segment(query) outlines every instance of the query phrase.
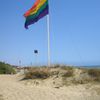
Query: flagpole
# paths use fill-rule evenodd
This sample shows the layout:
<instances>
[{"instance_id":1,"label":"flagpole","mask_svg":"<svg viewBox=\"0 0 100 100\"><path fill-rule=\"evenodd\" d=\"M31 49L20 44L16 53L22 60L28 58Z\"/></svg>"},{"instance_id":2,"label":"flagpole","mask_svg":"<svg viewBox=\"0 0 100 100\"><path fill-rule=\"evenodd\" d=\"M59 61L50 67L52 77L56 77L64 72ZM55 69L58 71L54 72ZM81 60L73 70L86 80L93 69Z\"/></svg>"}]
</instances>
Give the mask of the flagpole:
<instances>
[{"instance_id":1,"label":"flagpole","mask_svg":"<svg viewBox=\"0 0 100 100\"><path fill-rule=\"evenodd\" d=\"M51 64L50 59L51 61L50 56L50 17L48 13L47 18L47 27L48 39L48 66L49 68Z\"/></svg>"}]
</instances>

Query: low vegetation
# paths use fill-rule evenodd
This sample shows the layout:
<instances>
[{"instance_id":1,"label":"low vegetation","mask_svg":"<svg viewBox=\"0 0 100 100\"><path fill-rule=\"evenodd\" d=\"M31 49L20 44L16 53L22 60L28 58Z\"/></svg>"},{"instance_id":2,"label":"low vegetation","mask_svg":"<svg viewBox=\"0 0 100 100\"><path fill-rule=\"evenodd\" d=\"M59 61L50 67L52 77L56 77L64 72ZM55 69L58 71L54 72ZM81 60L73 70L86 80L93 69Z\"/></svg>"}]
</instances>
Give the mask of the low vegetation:
<instances>
[{"instance_id":1,"label":"low vegetation","mask_svg":"<svg viewBox=\"0 0 100 100\"><path fill-rule=\"evenodd\" d=\"M61 76L67 78L68 77L72 77L73 75L73 70L70 70L66 72Z\"/></svg>"},{"instance_id":2,"label":"low vegetation","mask_svg":"<svg viewBox=\"0 0 100 100\"><path fill-rule=\"evenodd\" d=\"M96 81L100 81L100 69L89 69L88 71L88 75L89 75Z\"/></svg>"},{"instance_id":3,"label":"low vegetation","mask_svg":"<svg viewBox=\"0 0 100 100\"><path fill-rule=\"evenodd\" d=\"M88 72L89 75L93 77L100 77L100 69L89 69Z\"/></svg>"},{"instance_id":4,"label":"low vegetation","mask_svg":"<svg viewBox=\"0 0 100 100\"><path fill-rule=\"evenodd\" d=\"M58 79L62 79L62 83L60 83L64 85L77 84L85 84L93 82L100 82L100 69L93 69L85 68L81 68L66 66L62 65L64 66L57 65L56 66L46 67L35 67L28 69L28 70L25 74L24 80L25 79L43 79L41 80L46 79L52 79L52 82L56 81L55 82L56 85Z\"/></svg>"},{"instance_id":5,"label":"low vegetation","mask_svg":"<svg viewBox=\"0 0 100 100\"><path fill-rule=\"evenodd\" d=\"M45 79L49 77L50 75L49 70L48 72L47 68L30 68L28 72L25 74L25 78L23 79Z\"/></svg>"},{"instance_id":6,"label":"low vegetation","mask_svg":"<svg viewBox=\"0 0 100 100\"><path fill-rule=\"evenodd\" d=\"M63 66L59 67L61 66L58 67L57 65L53 67L48 67L50 68L46 67L35 67L28 69L28 71L29 72L25 73L25 78L23 79L46 79L50 77L56 76L69 77L73 76L73 69L69 67L68 68L65 66Z\"/></svg>"},{"instance_id":7,"label":"low vegetation","mask_svg":"<svg viewBox=\"0 0 100 100\"><path fill-rule=\"evenodd\" d=\"M0 62L0 74L15 74L16 73L13 67L10 65L3 62Z\"/></svg>"}]
</instances>

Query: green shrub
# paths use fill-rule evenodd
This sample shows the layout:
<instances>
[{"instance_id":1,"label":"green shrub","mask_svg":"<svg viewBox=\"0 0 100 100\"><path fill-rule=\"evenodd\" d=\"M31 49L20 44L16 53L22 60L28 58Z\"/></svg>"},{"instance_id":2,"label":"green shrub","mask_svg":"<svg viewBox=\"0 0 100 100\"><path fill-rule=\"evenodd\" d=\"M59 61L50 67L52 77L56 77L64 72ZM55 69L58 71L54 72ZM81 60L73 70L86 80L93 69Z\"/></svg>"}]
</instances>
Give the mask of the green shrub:
<instances>
[{"instance_id":1,"label":"green shrub","mask_svg":"<svg viewBox=\"0 0 100 100\"><path fill-rule=\"evenodd\" d=\"M7 64L3 63L5 62L0 62L0 74L15 74L15 71L11 65Z\"/></svg>"}]
</instances>

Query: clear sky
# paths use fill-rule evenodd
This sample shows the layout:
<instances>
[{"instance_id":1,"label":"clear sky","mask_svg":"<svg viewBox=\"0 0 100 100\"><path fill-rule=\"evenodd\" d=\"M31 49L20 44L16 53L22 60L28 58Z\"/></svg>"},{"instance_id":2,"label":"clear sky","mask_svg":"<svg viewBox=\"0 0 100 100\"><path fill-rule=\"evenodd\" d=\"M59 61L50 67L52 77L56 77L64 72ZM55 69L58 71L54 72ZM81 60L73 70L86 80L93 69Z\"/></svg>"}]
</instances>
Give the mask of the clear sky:
<instances>
[{"instance_id":1,"label":"clear sky","mask_svg":"<svg viewBox=\"0 0 100 100\"><path fill-rule=\"evenodd\" d=\"M100 0L49 0L50 14L50 37L51 43L51 62L54 63L66 64L75 65L100 65ZM0 0L0 61L4 61L11 64L18 64L19 60L21 60L22 64L22 65L26 65L35 64L35 60L36 60L34 53L34 49L38 49L39 50L39 54L37 58L38 63L41 64L47 64L47 33L46 16L35 24L31 25L27 31L24 27L25 17L24 19L23 15L33 4L35 0Z\"/></svg>"}]
</instances>

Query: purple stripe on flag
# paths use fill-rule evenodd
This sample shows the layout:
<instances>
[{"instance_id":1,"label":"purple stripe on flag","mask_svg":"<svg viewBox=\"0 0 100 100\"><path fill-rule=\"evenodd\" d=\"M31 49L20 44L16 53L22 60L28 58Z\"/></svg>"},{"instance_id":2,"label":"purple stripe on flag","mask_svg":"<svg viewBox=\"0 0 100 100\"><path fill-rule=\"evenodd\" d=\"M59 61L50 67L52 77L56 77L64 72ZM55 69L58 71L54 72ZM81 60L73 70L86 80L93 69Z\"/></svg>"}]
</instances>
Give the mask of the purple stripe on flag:
<instances>
[{"instance_id":1,"label":"purple stripe on flag","mask_svg":"<svg viewBox=\"0 0 100 100\"><path fill-rule=\"evenodd\" d=\"M48 9L48 5L37 17L26 22L25 23L25 28L28 29L28 26L35 23L36 22L45 16L49 13Z\"/></svg>"}]
</instances>

